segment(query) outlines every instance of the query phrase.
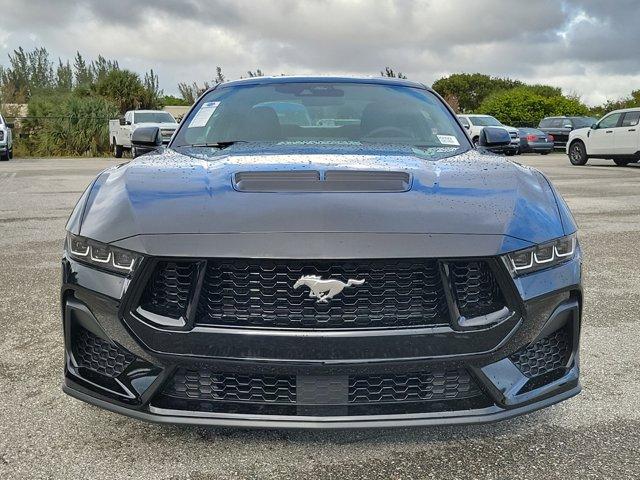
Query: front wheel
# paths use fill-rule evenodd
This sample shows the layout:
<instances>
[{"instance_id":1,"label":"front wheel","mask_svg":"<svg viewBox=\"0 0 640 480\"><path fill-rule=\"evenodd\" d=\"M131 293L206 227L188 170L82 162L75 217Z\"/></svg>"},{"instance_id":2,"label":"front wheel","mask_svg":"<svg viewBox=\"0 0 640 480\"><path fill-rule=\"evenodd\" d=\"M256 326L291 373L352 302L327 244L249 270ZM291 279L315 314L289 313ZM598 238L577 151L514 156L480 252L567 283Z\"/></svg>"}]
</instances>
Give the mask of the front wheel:
<instances>
[{"instance_id":1,"label":"front wheel","mask_svg":"<svg viewBox=\"0 0 640 480\"><path fill-rule=\"evenodd\" d=\"M622 159L613 159L614 163L618 166L627 166L630 162L631 164L630 160Z\"/></svg>"},{"instance_id":2,"label":"front wheel","mask_svg":"<svg viewBox=\"0 0 640 480\"><path fill-rule=\"evenodd\" d=\"M569 151L569 158L572 165L579 166L587 164L588 159L585 146L581 141L576 141L571 144Z\"/></svg>"},{"instance_id":3,"label":"front wheel","mask_svg":"<svg viewBox=\"0 0 640 480\"><path fill-rule=\"evenodd\" d=\"M118 145L114 138L113 143L113 154L115 158L122 158L123 152L123 147L120 145Z\"/></svg>"}]
</instances>

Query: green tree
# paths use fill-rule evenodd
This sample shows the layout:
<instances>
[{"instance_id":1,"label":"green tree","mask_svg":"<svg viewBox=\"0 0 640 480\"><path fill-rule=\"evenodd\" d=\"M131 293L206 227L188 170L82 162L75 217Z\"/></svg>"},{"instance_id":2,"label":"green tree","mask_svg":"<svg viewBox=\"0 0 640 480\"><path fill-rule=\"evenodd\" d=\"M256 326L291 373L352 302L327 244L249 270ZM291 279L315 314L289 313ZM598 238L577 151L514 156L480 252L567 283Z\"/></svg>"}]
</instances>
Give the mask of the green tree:
<instances>
[{"instance_id":1,"label":"green tree","mask_svg":"<svg viewBox=\"0 0 640 480\"><path fill-rule=\"evenodd\" d=\"M104 75L101 79L97 81L95 89L97 94L111 100L117 107L121 114L128 110L140 108L144 101L145 91L144 87L137 73L127 70L121 70L112 70Z\"/></svg>"},{"instance_id":2,"label":"green tree","mask_svg":"<svg viewBox=\"0 0 640 480\"><path fill-rule=\"evenodd\" d=\"M470 74L464 73L460 73L444 77L434 82L432 87L449 102L450 105L457 104L460 112L469 112L477 110L483 100L493 93L498 91L510 89L524 85L521 81L504 78L492 77L478 73Z\"/></svg>"},{"instance_id":3,"label":"green tree","mask_svg":"<svg viewBox=\"0 0 640 480\"><path fill-rule=\"evenodd\" d=\"M548 116L569 115L587 115L589 111L587 107L575 98L569 98L559 95L545 97L534 87L524 86L495 93L486 98L477 110L482 113L492 115L506 124L517 126L537 126L541 119Z\"/></svg>"},{"instance_id":4,"label":"green tree","mask_svg":"<svg viewBox=\"0 0 640 480\"><path fill-rule=\"evenodd\" d=\"M160 102L162 106L188 106L192 104L190 103L189 103L182 98L170 95L164 95L160 101Z\"/></svg>"},{"instance_id":5,"label":"green tree","mask_svg":"<svg viewBox=\"0 0 640 480\"><path fill-rule=\"evenodd\" d=\"M59 91L70 92L73 88L73 71L69 62L63 63L61 59L59 59L58 66L56 70L56 89Z\"/></svg>"},{"instance_id":6,"label":"green tree","mask_svg":"<svg viewBox=\"0 0 640 480\"><path fill-rule=\"evenodd\" d=\"M407 78L403 73L399 72L395 72L391 67L387 66L384 71L381 71L380 73L382 77L386 77L403 79L407 79Z\"/></svg>"}]
</instances>

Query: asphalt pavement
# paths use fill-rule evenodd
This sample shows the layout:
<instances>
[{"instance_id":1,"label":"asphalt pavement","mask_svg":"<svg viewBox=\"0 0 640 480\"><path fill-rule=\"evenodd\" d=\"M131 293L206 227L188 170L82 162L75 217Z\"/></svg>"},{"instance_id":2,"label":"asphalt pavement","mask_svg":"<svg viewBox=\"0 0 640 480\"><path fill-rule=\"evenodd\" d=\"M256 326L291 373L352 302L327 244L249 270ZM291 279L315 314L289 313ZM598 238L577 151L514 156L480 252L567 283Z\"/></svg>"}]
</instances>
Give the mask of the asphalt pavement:
<instances>
[{"instance_id":1,"label":"asphalt pavement","mask_svg":"<svg viewBox=\"0 0 640 480\"><path fill-rule=\"evenodd\" d=\"M108 159L19 159L0 163L0 299L0 388L0 478L175 479L280 478L349 479L429 478L444 479L551 479L596 478L617 479L640 478L640 253L640 164L620 168L607 161L591 161L584 167L572 167L563 153L546 156L519 156L516 161L535 166L548 174L568 201L580 227L580 239L585 255L585 305L581 353L583 392L575 398L548 409L494 425L326 432L221 429L147 424L98 409L64 395L61 390L63 351L59 299L59 263L66 219L83 190L97 172L116 161Z\"/></svg>"}]
</instances>

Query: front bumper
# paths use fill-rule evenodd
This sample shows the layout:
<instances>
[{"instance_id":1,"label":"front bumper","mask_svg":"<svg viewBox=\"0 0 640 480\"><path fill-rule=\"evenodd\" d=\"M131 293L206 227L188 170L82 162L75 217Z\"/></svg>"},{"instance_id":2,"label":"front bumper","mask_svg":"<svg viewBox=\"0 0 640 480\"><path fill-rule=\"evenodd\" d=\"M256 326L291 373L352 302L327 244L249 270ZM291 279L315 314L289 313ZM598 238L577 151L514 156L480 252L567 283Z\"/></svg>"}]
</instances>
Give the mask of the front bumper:
<instances>
[{"instance_id":1,"label":"front bumper","mask_svg":"<svg viewBox=\"0 0 640 480\"><path fill-rule=\"evenodd\" d=\"M511 289L516 312L497 325L468 332L457 332L445 329L415 328L400 330L320 332L208 328L197 327L187 332L149 325L131 316L128 301L133 281L95 270L65 258L63 262L62 300L66 351L64 391L72 396L115 412L151 422L250 427L299 428L356 428L493 422L537 410L571 397L580 392L578 352L581 308L580 258L554 268L517 279ZM179 369L198 369L202 379L199 388L209 388L211 378L201 372L221 372L231 378L255 375L286 376L297 383L297 397L291 406L277 409L267 406L251 409L233 408L217 409L207 402L175 401L164 393ZM353 377L364 378L368 376L378 379L401 378L405 383L396 383L394 393L399 401L368 409L356 404L345 390ZM107 368L118 373L105 378L103 365L93 370L78 366L74 342L80 329L88 331L110 348ZM554 360L544 357L546 351L553 356L548 339L562 329L569 335L567 355L555 370L538 377L522 373L520 362L535 345L543 345L534 352L534 365ZM402 402L403 390L416 385L405 379L410 372L442 372L419 377L429 395L442 389L445 395L426 401ZM456 383L453 372L467 372L469 380ZM472 381L478 394L456 396L456 392L468 392L468 385ZM119 370L120 352L129 359L129 365Z\"/></svg>"}]
</instances>

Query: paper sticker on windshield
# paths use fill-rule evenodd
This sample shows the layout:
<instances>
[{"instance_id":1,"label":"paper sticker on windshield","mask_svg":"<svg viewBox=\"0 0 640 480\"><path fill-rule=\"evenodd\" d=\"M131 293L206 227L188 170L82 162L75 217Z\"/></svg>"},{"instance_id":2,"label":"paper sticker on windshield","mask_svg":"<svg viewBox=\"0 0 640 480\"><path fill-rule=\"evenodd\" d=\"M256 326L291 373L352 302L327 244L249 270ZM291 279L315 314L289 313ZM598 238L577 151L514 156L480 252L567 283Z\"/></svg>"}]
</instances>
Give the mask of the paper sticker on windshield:
<instances>
[{"instance_id":1,"label":"paper sticker on windshield","mask_svg":"<svg viewBox=\"0 0 640 480\"><path fill-rule=\"evenodd\" d=\"M219 106L220 102L205 102L200 109L193 118L189 124L188 128L197 127L202 127L206 126L209 120L215 111L218 106Z\"/></svg>"},{"instance_id":2,"label":"paper sticker on windshield","mask_svg":"<svg viewBox=\"0 0 640 480\"><path fill-rule=\"evenodd\" d=\"M455 136L451 135L437 135L437 137L442 145L453 145L458 146L460 145L458 140Z\"/></svg>"}]
</instances>

